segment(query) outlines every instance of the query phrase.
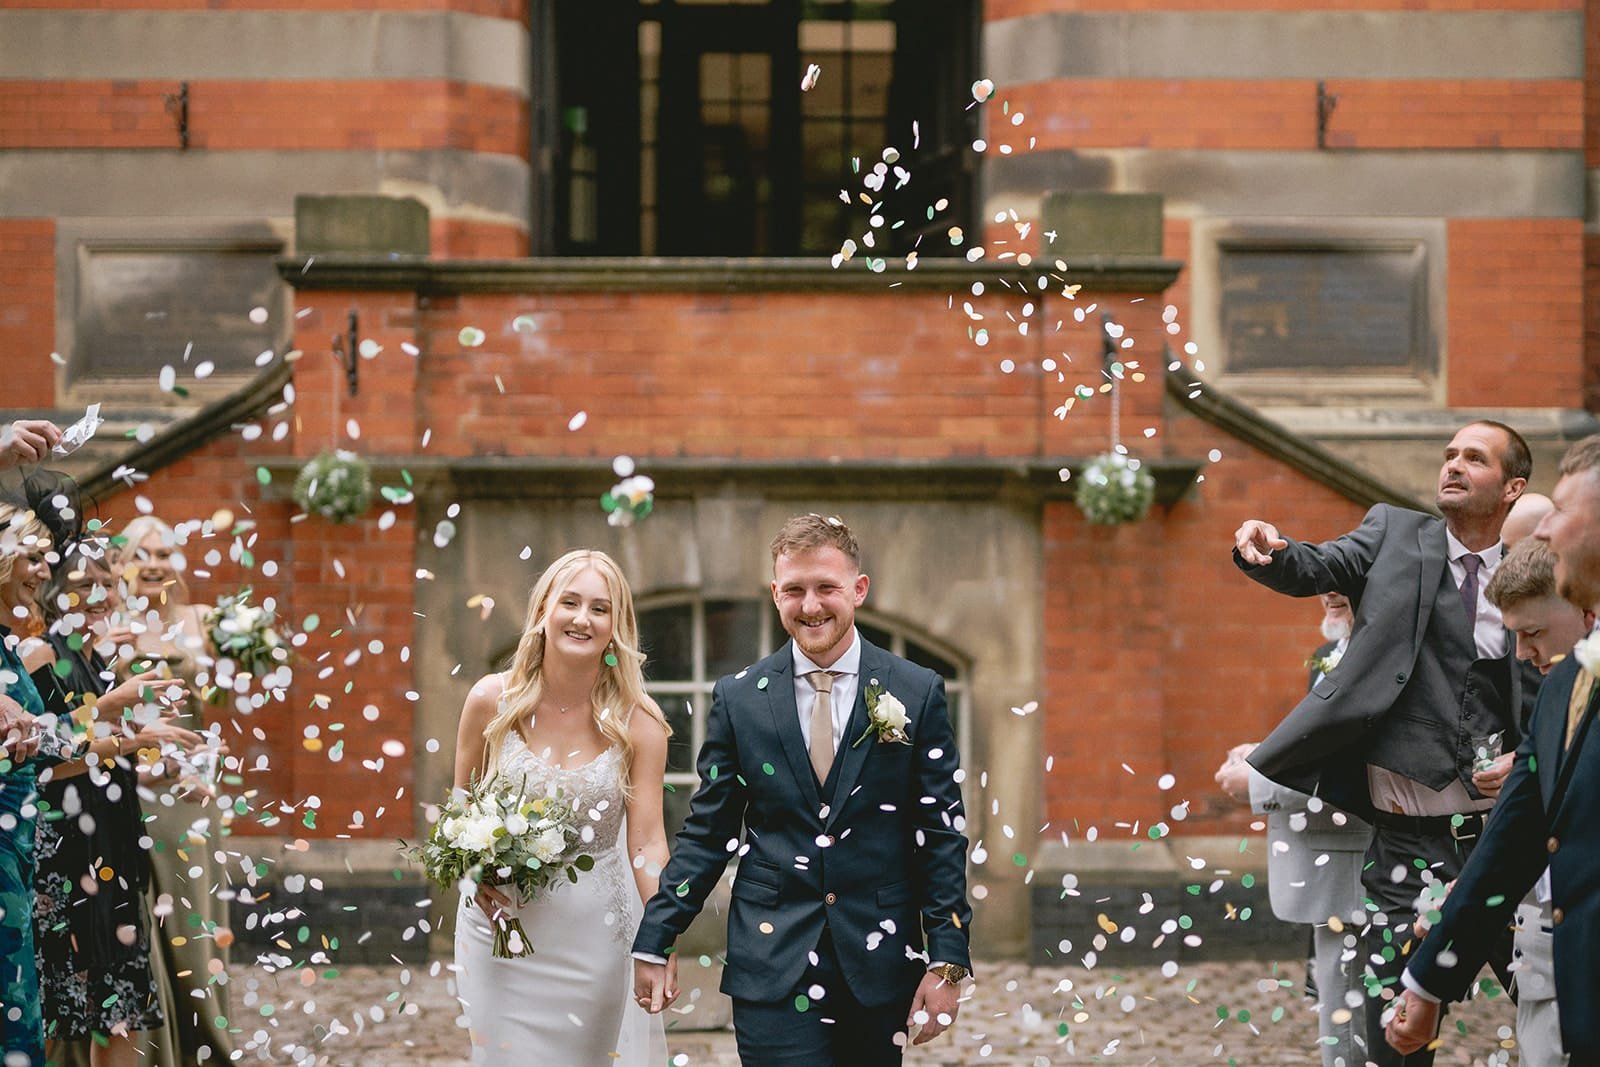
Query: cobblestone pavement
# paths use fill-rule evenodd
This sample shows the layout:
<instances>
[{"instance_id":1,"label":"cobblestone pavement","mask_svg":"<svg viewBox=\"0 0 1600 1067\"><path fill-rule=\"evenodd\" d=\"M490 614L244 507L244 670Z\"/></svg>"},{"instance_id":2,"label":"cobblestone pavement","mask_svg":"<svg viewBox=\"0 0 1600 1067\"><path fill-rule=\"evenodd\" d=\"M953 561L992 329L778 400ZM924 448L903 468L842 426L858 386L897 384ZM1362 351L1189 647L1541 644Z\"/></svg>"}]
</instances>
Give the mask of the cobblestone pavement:
<instances>
[{"instance_id":1,"label":"cobblestone pavement","mask_svg":"<svg viewBox=\"0 0 1600 1067\"><path fill-rule=\"evenodd\" d=\"M984 978L950 1033L906 1055L909 1067L979 1064L1032 1067L1082 1063L1292 1065L1317 1063L1315 1021L1300 990L1304 965L1243 961L1188 964L1170 975L1155 967L1086 970L1081 965L1033 968L1015 962L980 965ZM247 1062L465 1067L469 1042L453 996L448 968L443 962L424 966L348 967L307 980L302 972L269 975L258 969L233 969L234 1020L243 1021L237 1041ZM1446 1044L1436 1061L1442 1065L1505 1064L1515 1009L1502 997L1482 997L1453 1012L1446 1022ZM738 1062L729 1031L696 1032L674 1028L668 1034L675 1067L731 1067Z\"/></svg>"}]
</instances>

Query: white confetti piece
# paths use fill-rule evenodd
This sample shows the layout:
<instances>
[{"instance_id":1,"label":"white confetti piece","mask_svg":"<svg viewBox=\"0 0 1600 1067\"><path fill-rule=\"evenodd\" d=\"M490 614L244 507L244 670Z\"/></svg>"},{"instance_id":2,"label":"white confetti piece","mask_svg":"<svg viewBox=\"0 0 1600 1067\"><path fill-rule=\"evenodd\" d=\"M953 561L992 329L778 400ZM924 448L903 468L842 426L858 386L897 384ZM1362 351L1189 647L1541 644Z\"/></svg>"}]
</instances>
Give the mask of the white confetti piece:
<instances>
[{"instance_id":1,"label":"white confetti piece","mask_svg":"<svg viewBox=\"0 0 1600 1067\"><path fill-rule=\"evenodd\" d=\"M587 412L580 410L571 417L567 425L567 429L573 433L583 428L588 419Z\"/></svg>"}]
</instances>

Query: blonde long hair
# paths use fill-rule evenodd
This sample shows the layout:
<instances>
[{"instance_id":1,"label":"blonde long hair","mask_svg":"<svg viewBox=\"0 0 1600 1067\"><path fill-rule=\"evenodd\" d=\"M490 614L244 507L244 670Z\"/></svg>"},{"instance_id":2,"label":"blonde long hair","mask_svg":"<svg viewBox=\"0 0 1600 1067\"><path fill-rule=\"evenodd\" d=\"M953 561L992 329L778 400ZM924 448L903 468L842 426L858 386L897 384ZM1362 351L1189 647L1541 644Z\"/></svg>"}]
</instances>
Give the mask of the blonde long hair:
<instances>
[{"instance_id":1,"label":"blonde long hair","mask_svg":"<svg viewBox=\"0 0 1600 1067\"><path fill-rule=\"evenodd\" d=\"M8 503L0 503L0 584L9 581L20 556L36 545L50 547L51 537L50 530L34 511ZM44 630L37 602L30 610L28 619L24 620L13 617L7 612L0 619L0 624L13 629L24 636L36 636Z\"/></svg>"},{"instance_id":2,"label":"blonde long hair","mask_svg":"<svg viewBox=\"0 0 1600 1067\"><path fill-rule=\"evenodd\" d=\"M611 745L621 752L621 784L627 792L634 747L629 732L629 719L635 709L642 709L672 733L660 711L645 692L642 669L646 656L639 650L637 622L631 591L616 562L599 550L573 550L554 561L537 580L530 595L524 628L508 673L498 711L484 730L485 766L493 769L508 735L538 704L544 688L542 673L546 628L552 604L580 573L591 568L603 579L612 605L613 629L611 647L617 661L615 666L602 663L590 697L590 712L595 726Z\"/></svg>"},{"instance_id":3,"label":"blonde long hair","mask_svg":"<svg viewBox=\"0 0 1600 1067\"><path fill-rule=\"evenodd\" d=\"M164 545L180 552L182 545L174 528L154 515L142 514L129 521L122 531L119 539L114 539L108 554L114 578L121 583L125 591L124 596L131 595L137 578L137 553L141 544L152 534L159 535ZM171 587L155 592L141 591L140 595L149 599L145 610L156 609L163 618L170 618L170 608L189 603L190 593L181 570L174 566L175 580ZM174 587L178 595L173 596L170 591Z\"/></svg>"}]
</instances>

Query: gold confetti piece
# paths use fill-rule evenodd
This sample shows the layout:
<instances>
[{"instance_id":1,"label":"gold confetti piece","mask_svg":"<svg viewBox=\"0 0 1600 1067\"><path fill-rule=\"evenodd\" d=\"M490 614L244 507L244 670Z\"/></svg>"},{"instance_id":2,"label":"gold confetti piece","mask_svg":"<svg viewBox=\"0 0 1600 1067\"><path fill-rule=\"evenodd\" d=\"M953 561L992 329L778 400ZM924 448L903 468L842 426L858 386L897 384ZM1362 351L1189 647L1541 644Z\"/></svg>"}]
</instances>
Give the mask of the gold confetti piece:
<instances>
[{"instance_id":1,"label":"gold confetti piece","mask_svg":"<svg viewBox=\"0 0 1600 1067\"><path fill-rule=\"evenodd\" d=\"M1097 915L1096 920L1101 929L1107 933L1116 933L1119 928L1117 924L1111 920L1103 912Z\"/></svg>"},{"instance_id":2,"label":"gold confetti piece","mask_svg":"<svg viewBox=\"0 0 1600 1067\"><path fill-rule=\"evenodd\" d=\"M188 939L182 935L175 935L170 940L170 944L175 947L180 947L187 943Z\"/></svg>"},{"instance_id":3,"label":"gold confetti piece","mask_svg":"<svg viewBox=\"0 0 1600 1067\"><path fill-rule=\"evenodd\" d=\"M764 934L773 934L775 927L769 922L765 922L765 921L759 924L759 930Z\"/></svg>"}]
</instances>

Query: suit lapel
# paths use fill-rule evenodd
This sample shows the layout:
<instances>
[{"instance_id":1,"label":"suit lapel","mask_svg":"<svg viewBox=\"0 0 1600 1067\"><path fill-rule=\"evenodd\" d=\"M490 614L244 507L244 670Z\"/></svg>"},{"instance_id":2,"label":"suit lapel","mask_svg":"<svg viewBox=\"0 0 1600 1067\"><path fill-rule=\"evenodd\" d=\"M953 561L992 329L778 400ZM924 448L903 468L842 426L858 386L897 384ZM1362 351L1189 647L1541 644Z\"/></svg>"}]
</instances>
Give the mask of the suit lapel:
<instances>
[{"instance_id":1,"label":"suit lapel","mask_svg":"<svg viewBox=\"0 0 1600 1067\"><path fill-rule=\"evenodd\" d=\"M856 696L851 715L837 755L833 789L829 802L829 812L825 821L829 826L835 820L858 781L875 739L869 736L859 744L854 744L868 729L869 720L865 696L867 688L875 681L885 692L889 691L892 660L886 653L867 642L863 637L861 641L861 655Z\"/></svg>"},{"instance_id":2,"label":"suit lapel","mask_svg":"<svg viewBox=\"0 0 1600 1067\"><path fill-rule=\"evenodd\" d=\"M793 677L793 655L790 642L786 642L762 667L762 677L769 680L766 689L769 710L787 762L811 812L820 808L820 799L804 738L800 729Z\"/></svg>"},{"instance_id":3,"label":"suit lapel","mask_svg":"<svg viewBox=\"0 0 1600 1067\"><path fill-rule=\"evenodd\" d=\"M1567 699L1561 700L1559 722L1553 729L1555 750L1559 753L1559 770L1552 788L1552 796L1546 807L1553 818L1564 804L1567 793L1567 786L1581 757L1581 750L1587 741L1587 734L1592 731L1596 704L1596 694L1600 692L1600 686L1591 691L1588 701L1576 724L1572 743L1568 745L1565 738L1567 704L1577 679L1577 672L1573 672L1563 689Z\"/></svg>"},{"instance_id":4,"label":"suit lapel","mask_svg":"<svg viewBox=\"0 0 1600 1067\"><path fill-rule=\"evenodd\" d=\"M1423 525L1418 534L1418 547L1420 555L1419 580L1420 586L1417 596L1417 611L1414 637L1412 647L1418 650L1422 645L1447 560L1448 547L1443 522L1437 520Z\"/></svg>"}]
</instances>

